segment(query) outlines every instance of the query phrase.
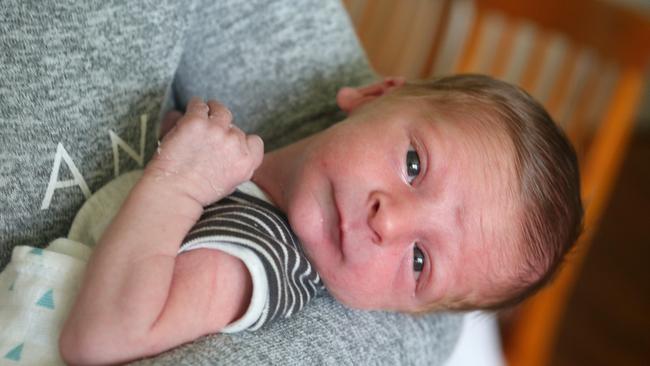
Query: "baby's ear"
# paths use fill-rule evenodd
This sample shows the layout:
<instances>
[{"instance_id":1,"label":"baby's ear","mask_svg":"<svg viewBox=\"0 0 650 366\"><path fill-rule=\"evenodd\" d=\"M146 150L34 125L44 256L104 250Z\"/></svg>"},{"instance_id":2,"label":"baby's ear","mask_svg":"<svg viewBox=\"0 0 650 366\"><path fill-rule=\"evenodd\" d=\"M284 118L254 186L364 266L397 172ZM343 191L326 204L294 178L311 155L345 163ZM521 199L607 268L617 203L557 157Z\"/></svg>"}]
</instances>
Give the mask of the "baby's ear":
<instances>
[{"instance_id":1,"label":"baby's ear","mask_svg":"<svg viewBox=\"0 0 650 366\"><path fill-rule=\"evenodd\" d=\"M354 88L352 87L344 87L339 90L337 94L337 103L340 109L350 114L352 111L368 102L377 98L403 85L405 81L403 77L388 77L383 80L366 86Z\"/></svg>"}]
</instances>

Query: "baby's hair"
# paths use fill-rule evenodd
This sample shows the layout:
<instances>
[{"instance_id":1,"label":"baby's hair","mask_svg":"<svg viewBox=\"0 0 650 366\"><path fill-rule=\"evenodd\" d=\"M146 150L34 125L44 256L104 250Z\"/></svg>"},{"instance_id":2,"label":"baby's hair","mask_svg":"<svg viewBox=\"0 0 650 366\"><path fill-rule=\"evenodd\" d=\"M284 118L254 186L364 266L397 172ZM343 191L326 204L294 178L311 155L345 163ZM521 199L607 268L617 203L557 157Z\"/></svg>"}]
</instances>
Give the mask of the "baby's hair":
<instances>
[{"instance_id":1,"label":"baby's hair","mask_svg":"<svg viewBox=\"0 0 650 366\"><path fill-rule=\"evenodd\" d=\"M467 74L445 77L428 81L410 82L394 93L394 97L421 97L430 102L435 110L453 117L460 117L481 123L486 123L505 131L512 141L515 153L514 163L521 216L519 222L519 249L523 262L521 267L514 270L510 283L501 289L504 295L483 304L460 304L460 307L478 307L486 309L497 309L517 304L540 289L553 278L566 254L570 251L582 230L583 208L580 196L580 179L576 153L566 136L542 106L521 88L485 75Z\"/></svg>"}]
</instances>

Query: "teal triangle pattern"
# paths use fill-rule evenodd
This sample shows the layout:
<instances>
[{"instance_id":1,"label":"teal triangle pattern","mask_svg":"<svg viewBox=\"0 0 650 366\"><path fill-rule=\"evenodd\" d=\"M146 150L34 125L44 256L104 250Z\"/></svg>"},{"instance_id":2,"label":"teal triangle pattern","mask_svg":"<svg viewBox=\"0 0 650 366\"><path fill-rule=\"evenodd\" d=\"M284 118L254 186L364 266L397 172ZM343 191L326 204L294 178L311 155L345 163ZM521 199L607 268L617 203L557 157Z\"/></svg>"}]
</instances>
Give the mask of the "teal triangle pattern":
<instances>
[{"instance_id":1,"label":"teal triangle pattern","mask_svg":"<svg viewBox=\"0 0 650 366\"><path fill-rule=\"evenodd\" d=\"M15 347L8 352L3 358L8 359L14 361L20 361L24 344L25 343L21 343L21 344Z\"/></svg>"},{"instance_id":2,"label":"teal triangle pattern","mask_svg":"<svg viewBox=\"0 0 650 366\"><path fill-rule=\"evenodd\" d=\"M36 303L36 305L47 308L51 309L55 309L54 308L53 289L49 289Z\"/></svg>"},{"instance_id":3,"label":"teal triangle pattern","mask_svg":"<svg viewBox=\"0 0 650 366\"><path fill-rule=\"evenodd\" d=\"M39 248L34 248L28 253L41 256L42 254L43 256L43 249Z\"/></svg>"}]
</instances>

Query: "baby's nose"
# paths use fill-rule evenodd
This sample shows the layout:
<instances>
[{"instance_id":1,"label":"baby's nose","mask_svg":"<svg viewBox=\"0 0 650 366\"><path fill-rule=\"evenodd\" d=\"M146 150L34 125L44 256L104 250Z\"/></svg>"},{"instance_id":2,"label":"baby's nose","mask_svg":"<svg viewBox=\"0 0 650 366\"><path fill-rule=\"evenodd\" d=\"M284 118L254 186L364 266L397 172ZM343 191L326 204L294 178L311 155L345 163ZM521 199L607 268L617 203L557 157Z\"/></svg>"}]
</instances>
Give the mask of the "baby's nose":
<instances>
[{"instance_id":1,"label":"baby's nose","mask_svg":"<svg viewBox=\"0 0 650 366\"><path fill-rule=\"evenodd\" d=\"M370 199L368 221L368 225L371 230L371 239L375 244L382 245L391 245L407 241L405 235L409 232L408 225L409 227L410 217L407 205L392 198L387 194L379 192L372 192Z\"/></svg>"}]
</instances>

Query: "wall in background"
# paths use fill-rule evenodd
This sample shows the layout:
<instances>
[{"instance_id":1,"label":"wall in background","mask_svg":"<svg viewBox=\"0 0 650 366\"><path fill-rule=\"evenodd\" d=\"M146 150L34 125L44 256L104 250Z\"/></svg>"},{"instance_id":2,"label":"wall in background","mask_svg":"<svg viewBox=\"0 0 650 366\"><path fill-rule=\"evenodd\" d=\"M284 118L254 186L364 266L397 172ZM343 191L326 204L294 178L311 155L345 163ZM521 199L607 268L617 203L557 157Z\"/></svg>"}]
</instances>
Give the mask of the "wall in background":
<instances>
[{"instance_id":1,"label":"wall in background","mask_svg":"<svg viewBox=\"0 0 650 366\"><path fill-rule=\"evenodd\" d=\"M638 120L638 127L643 129L647 131L650 130L650 74L646 79L646 90L644 98L642 100L642 104L641 109L639 113ZM606 0L613 3L618 3L635 9L641 11L645 12L650 15L650 1L646 0Z\"/></svg>"}]
</instances>

